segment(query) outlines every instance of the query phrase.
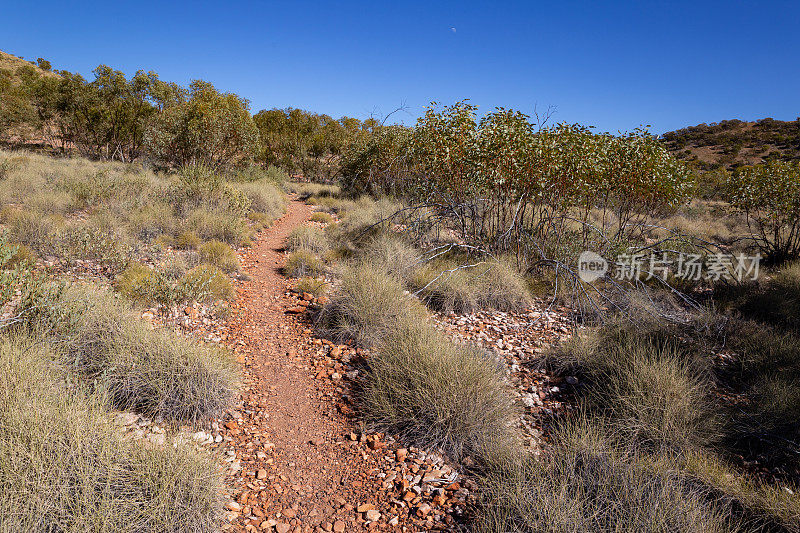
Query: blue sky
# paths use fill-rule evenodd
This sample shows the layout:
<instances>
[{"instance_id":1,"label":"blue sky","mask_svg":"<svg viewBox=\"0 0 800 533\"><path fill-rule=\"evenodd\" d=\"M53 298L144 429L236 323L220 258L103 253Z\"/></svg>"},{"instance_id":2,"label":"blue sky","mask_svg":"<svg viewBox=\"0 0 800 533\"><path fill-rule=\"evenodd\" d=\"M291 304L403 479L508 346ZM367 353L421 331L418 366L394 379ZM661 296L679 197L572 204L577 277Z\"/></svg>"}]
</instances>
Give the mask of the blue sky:
<instances>
[{"instance_id":1,"label":"blue sky","mask_svg":"<svg viewBox=\"0 0 800 533\"><path fill-rule=\"evenodd\" d=\"M529 112L555 106L554 121L581 122L604 131L628 130L648 123L656 134L689 125L732 118L750 120L766 117L793 121L800 113L800 2L681 1L575 2L552 0L545 2L381 2L294 2L70 2L46 0L27 2L0 0L0 49L30 59L45 57L56 67L88 75L101 62L131 74L138 69L155 70L164 79L185 84L198 77L250 99L253 110L292 106L337 116L365 117L384 114L405 103L409 111L396 117L411 124L431 100L447 103L468 98L486 112L499 105Z\"/></svg>"}]
</instances>

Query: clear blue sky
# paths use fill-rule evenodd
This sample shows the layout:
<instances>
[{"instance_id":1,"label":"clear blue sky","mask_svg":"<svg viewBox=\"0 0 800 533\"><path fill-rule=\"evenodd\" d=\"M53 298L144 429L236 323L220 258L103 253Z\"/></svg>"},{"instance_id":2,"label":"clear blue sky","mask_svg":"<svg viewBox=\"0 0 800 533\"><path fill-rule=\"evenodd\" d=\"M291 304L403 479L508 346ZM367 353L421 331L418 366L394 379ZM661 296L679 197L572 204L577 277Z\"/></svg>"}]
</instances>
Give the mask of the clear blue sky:
<instances>
[{"instance_id":1,"label":"clear blue sky","mask_svg":"<svg viewBox=\"0 0 800 533\"><path fill-rule=\"evenodd\" d=\"M101 62L131 74L138 69L156 70L163 79L185 84L198 77L213 82L219 89L239 93L251 101L253 110L292 106L337 116L365 117L388 112L405 102L410 112L399 117L410 124L431 100L449 103L468 98L485 112L498 105L527 111L555 106L557 121L579 122L610 131L628 130L647 123L658 133L690 125L732 118L755 119L768 116L789 121L800 115L800 3L793 1L753 2L728 1L616 2L589 1L503 2L383 2L378 0L359 2L245 2L241 1L85 2L0 0L0 50L33 59L44 56L57 68L88 74Z\"/></svg>"}]
</instances>

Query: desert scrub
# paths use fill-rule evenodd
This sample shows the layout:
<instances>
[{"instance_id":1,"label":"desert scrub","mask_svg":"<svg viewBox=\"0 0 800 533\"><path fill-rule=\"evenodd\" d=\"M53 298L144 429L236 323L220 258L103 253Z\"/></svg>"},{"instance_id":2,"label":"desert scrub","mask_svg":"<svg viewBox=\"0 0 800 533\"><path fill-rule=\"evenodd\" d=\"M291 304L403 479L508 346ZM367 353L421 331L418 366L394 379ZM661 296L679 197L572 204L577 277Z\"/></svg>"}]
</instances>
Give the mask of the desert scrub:
<instances>
[{"instance_id":1,"label":"desert scrub","mask_svg":"<svg viewBox=\"0 0 800 533\"><path fill-rule=\"evenodd\" d=\"M372 424L427 449L441 449L457 461L469 456L482 466L509 462L518 446L516 430L517 414L513 406L510 391L504 382L504 372L499 363L476 347L454 344L417 315L413 310L407 307L392 327L386 329L374 349L364 381L362 397L365 416Z\"/></svg>"},{"instance_id":2,"label":"desert scrub","mask_svg":"<svg viewBox=\"0 0 800 533\"><path fill-rule=\"evenodd\" d=\"M299 183L295 182L289 184L289 189L297 194L301 200L305 200L313 196L320 197L327 197L338 196L341 191L339 187L335 185L330 185L315 183Z\"/></svg>"},{"instance_id":3,"label":"desert scrub","mask_svg":"<svg viewBox=\"0 0 800 533\"><path fill-rule=\"evenodd\" d=\"M202 262L215 266L226 272L234 272L240 270L240 265L235 252L230 246L220 241L212 240L201 245L198 251Z\"/></svg>"},{"instance_id":4,"label":"desert scrub","mask_svg":"<svg viewBox=\"0 0 800 533\"><path fill-rule=\"evenodd\" d=\"M653 531L696 533L738 531L741 525L730 514L730 509L721 501L714 500L711 491L687 478L675 475L674 466L657 468L635 448L621 445L613 435L597 427L597 420L590 423L584 420L561 427L554 435L554 445L539 458L528 457L517 463L506 464L503 468L489 471L482 480L482 504L476 526L478 532L536 531L551 532L573 531L583 533L602 531L628 532Z\"/></svg>"},{"instance_id":5,"label":"desert scrub","mask_svg":"<svg viewBox=\"0 0 800 533\"><path fill-rule=\"evenodd\" d=\"M364 261L386 270L389 274L398 278L407 285L413 277L414 272L422 267L422 257L420 252L413 246L398 236L386 235L380 235L367 243L359 252Z\"/></svg>"},{"instance_id":6,"label":"desert scrub","mask_svg":"<svg viewBox=\"0 0 800 533\"><path fill-rule=\"evenodd\" d=\"M628 324L622 322L577 335L546 357L545 364L556 374L573 374L588 382L585 399L589 408L608 417L621 432L651 446L666 447L676 451L695 449L713 444L721 440L724 434L718 410L711 404L710 391L713 381L707 360L690 346L678 344L672 336L678 333L667 325L642 323Z\"/></svg>"},{"instance_id":7,"label":"desert scrub","mask_svg":"<svg viewBox=\"0 0 800 533\"><path fill-rule=\"evenodd\" d=\"M175 246L179 249L195 249L199 247L202 242L200 238L193 232L189 231L185 231L178 234L175 239Z\"/></svg>"},{"instance_id":8,"label":"desert scrub","mask_svg":"<svg viewBox=\"0 0 800 533\"><path fill-rule=\"evenodd\" d=\"M191 212L187 222L188 227L203 240L219 240L235 246L242 246L250 243L253 236L252 231L243 218L222 212L215 212L204 208L200 208Z\"/></svg>"},{"instance_id":9,"label":"desert scrub","mask_svg":"<svg viewBox=\"0 0 800 533\"><path fill-rule=\"evenodd\" d=\"M104 392L115 407L134 409L149 416L191 422L220 415L232 400L236 383L235 367L229 354L222 350L194 343L166 332L152 330L126 305L116 300L110 292L90 287L73 287L50 298L46 305L35 307L27 322L27 330L43 337L58 349L61 363Z\"/></svg>"},{"instance_id":10,"label":"desert scrub","mask_svg":"<svg viewBox=\"0 0 800 533\"><path fill-rule=\"evenodd\" d=\"M140 263L132 263L116 279L114 283L115 290L131 301L145 305L155 304L168 305L176 301L178 297L171 280L159 270L152 269Z\"/></svg>"},{"instance_id":11,"label":"desert scrub","mask_svg":"<svg viewBox=\"0 0 800 533\"><path fill-rule=\"evenodd\" d=\"M308 277L304 277L299 280L295 286L295 290L301 293L305 292L313 295L317 297L324 295L327 291L330 285L323 279Z\"/></svg>"},{"instance_id":12,"label":"desert scrub","mask_svg":"<svg viewBox=\"0 0 800 533\"><path fill-rule=\"evenodd\" d=\"M287 258L284 268L284 272L291 277L302 277L316 274L322 271L323 266L321 260L309 250L301 248L291 253Z\"/></svg>"},{"instance_id":13,"label":"desert scrub","mask_svg":"<svg viewBox=\"0 0 800 533\"><path fill-rule=\"evenodd\" d=\"M345 265L341 283L329 301L323 308L317 320L317 327L326 335L340 342L352 339L361 344L372 345L378 342L395 328L401 316L412 314L420 321L427 319L425 309L418 301L405 294L399 281L383 270L364 262L358 262Z\"/></svg>"},{"instance_id":14,"label":"desert scrub","mask_svg":"<svg viewBox=\"0 0 800 533\"><path fill-rule=\"evenodd\" d=\"M213 461L181 444L145 447L139 442L121 439L118 428L111 426L101 398L68 388L63 377L50 362L58 356L39 343L20 337L0 339L0 417L4 421L0 426L0 514L3 531L215 531L221 512L221 478Z\"/></svg>"},{"instance_id":15,"label":"desert scrub","mask_svg":"<svg viewBox=\"0 0 800 533\"><path fill-rule=\"evenodd\" d=\"M334 219L329 213L321 212L315 212L310 216L310 221L328 224L332 223Z\"/></svg>"},{"instance_id":16,"label":"desert scrub","mask_svg":"<svg viewBox=\"0 0 800 533\"><path fill-rule=\"evenodd\" d=\"M286 249L290 251L297 251L303 249L308 250L314 253L319 254L324 253L330 246L324 232L318 228L310 226L302 226L292 230L286 240Z\"/></svg>"},{"instance_id":17,"label":"desert scrub","mask_svg":"<svg viewBox=\"0 0 800 533\"><path fill-rule=\"evenodd\" d=\"M258 182L238 183L234 186L250 199L250 212L262 214L273 220L278 218L285 212L286 204L286 198L282 191L273 184L265 181L256 181Z\"/></svg>"},{"instance_id":18,"label":"desert scrub","mask_svg":"<svg viewBox=\"0 0 800 533\"><path fill-rule=\"evenodd\" d=\"M211 302L219 300L230 300L235 296L235 292L232 283L226 274L214 266L201 264L191 270L179 280L178 287L181 292L189 299L205 302Z\"/></svg>"},{"instance_id":19,"label":"desert scrub","mask_svg":"<svg viewBox=\"0 0 800 533\"><path fill-rule=\"evenodd\" d=\"M502 262L492 260L471 262L467 259L463 264L450 261L437 261L415 271L412 277L411 284L422 300L434 310L448 313L465 314L488 308L504 311L520 311L530 305L531 300L526 283L516 270Z\"/></svg>"}]
</instances>

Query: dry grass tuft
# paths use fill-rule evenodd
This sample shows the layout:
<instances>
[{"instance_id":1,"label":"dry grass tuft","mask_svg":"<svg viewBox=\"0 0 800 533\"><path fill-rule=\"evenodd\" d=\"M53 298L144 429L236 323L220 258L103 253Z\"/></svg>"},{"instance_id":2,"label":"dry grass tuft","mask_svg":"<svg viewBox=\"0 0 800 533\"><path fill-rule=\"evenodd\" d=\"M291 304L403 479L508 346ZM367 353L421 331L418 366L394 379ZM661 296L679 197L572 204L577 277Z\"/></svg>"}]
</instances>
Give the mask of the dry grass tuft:
<instances>
[{"instance_id":1,"label":"dry grass tuft","mask_svg":"<svg viewBox=\"0 0 800 533\"><path fill-rule=\"evenodd\" d=\"M200 260L204 263L212 265L219 268L224 271L229 273L238 271L241 267L234 249L221 241L213 240L200 245L199 250Z\"/></svg>"},{"instance_id":2,"label":"dry grass tuft","mask_svg":"<svg viewBox=\"0 0 800 533\"><path fill-rule=\"evenodd\" d=\"M498 261L459 264L461 263L440 261L427 265L414 273L411 283L425 303L435 310L447 313L465 314L488 308L504 311L521 311L531 304L531 300L527 285L521 275L508 265ZM474 264L475 266L463 267Z\"/></svg>"},{"instance_id":3,"label":"dry grass tuft","mask_svg":"<svg viewBox=\"0 0 800 533\"><path fill-rule=\"evenodd\" d=\"M284 268L284 272L288 275L296 278L314 275L322 271L323 267L322 263L318 257L311 251L303 248L300 248L290 254L287 258Z\"/></svg>"},{"instance_id":4,"label":"dry grass tuft","mask_svg":"<svg viewBox=\"0 0 800 533\"><path fill-rule=\"evenodd\" d=\"M39 307L29 320L28 328L49 340L61 350L61 362L105 392L116 407L136 410L149 416L191 422L220 415L232 400L236 381L235 365L227 352L191 342L171 334L152 330L127 307L114 299L112 294L98 289L74 287L57 296L46 306Z\"/></svg>"},{"instance_id":5,"label":"dry grass tuft","mask_svg":"<svg viewBox=\"0 0 800 533\"><path fill-rule=\"evenodd\" d=\"M99 399L68 387L51 363L54 356L41 344L22 338L0 339L0 419L0 487L0 514L3 531L185 531L208 532L216 530L221 510L220 491L222 483L216 466L212 461L183 446L144 447L138 442L120 439L117 428L111 427Z\"/></svg>"},{"instance_id":6,"label":"dry grass tuft","mask_svg":"<svg viewBox=\"0 0 800 533\"><path fill-rule=\"evenodd\" d=\"M323 231L315 227L309 226L301 226L291 231L286 240L286 249L289 251L308 250L316 254L321 254L327 251L331 247Z\"/></svg>"},{"instance_id":7,"label":"dry grass tuft","mask_svg":"<svg viewBox=\"0 0 800 533\"><path fill-rule=\"evenodd\" d=\"M675 475L669 468L655 469L635 448L621 446L615 437L597 428L598 421L584 421L563 426L554 436L554 446L539 459L531 457L517 464L508 464L505 468L489 472L483 480L483 504L476 528L480 532L531 531L554 532L572 531L590 533L601 531L628 532L654 531L696 533L737 531L739 524L730 516L725 505L710 498L709 491L685 478Z\"/></svg>"},{"instance_id":8,"label":"dry grass tuft","mask_svg":"<svg viewBox=\"0 0 800 533\"><path fill-rule=\"evenodd\" d=\"M332 216L328 213L322 212L315 212L310 216L310 221L315 222L327 224L331 224L334 220Z\"/></svg>"}]
</instances>

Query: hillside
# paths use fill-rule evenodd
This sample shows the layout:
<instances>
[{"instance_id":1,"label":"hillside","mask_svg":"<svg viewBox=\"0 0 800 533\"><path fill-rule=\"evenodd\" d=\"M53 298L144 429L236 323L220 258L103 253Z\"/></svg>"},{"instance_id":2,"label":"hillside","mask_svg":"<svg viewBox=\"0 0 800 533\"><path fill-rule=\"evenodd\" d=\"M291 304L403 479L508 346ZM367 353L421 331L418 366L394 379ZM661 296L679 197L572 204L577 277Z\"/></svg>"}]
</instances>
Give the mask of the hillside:
<instances>
[{"instance_id":1,"label":"hillside","mask_svg":"<svg viewBox=\"0 0 800 533\"><path fill-rule=\"evenodd\" d=\"M2 51L0 51L0 70L10 70L15 73L19 67L26 66L31 66L39 70L47 75L51 75L55 76L58 75L49 70L40 69L36 64L13 55Z\"/></svg>"},{"instance_id":2,"label":"hillside","mask_svg":"<svg viewBox=\"0 0 800 533\"><path fill-rule=\"evenodd\" d=\"M749 122L733 119L710 124L701 124L663 134L662 139L673 154L680 159L697 164L702 169L709 170L714 168L723 167L730 169L738 166L761 163L768 159L777 158L784 160L800 160L800 118L794 121L782 121L766 118L755 122Z\"/></svg>"}]
</instances>

